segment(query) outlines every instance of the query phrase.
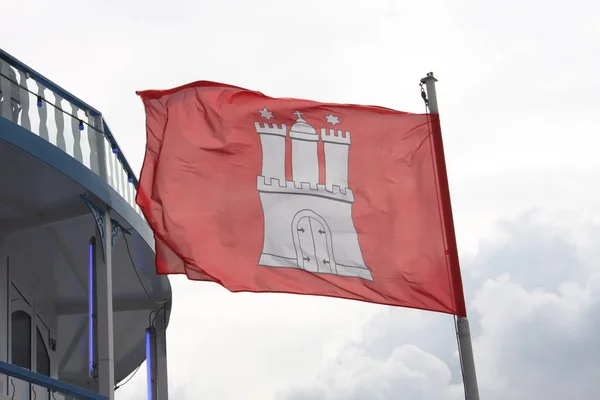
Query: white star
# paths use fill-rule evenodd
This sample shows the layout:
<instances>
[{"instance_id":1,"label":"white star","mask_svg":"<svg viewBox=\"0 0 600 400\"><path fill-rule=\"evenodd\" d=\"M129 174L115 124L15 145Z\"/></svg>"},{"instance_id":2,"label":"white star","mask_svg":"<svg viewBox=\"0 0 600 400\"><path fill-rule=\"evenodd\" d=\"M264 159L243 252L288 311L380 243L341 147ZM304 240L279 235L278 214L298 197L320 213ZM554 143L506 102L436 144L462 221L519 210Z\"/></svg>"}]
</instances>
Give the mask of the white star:
<instances>
[{"instance_id":1,"label":"white star","mask_svg":"<svg viewBox=\"0 0 600 400\"><path fill-rule=\"evenodd\" d=\"M268 108L264 107L262 110L258 110L260 114L260 116L269 120L272 118L274 118L272 112L266 109Z\"/></svg>"},{"instance_id":2,"label":"white star","mask_svg":"<svg viewBox=\"0 0 600 400\"><path fill-rule=\"evenodd\" d=\"M325 116L327 123L330 123L335 126L335 125L340 123L339 118L340 117L335 116L330 113L329 115Z\"/></svg>"}]
</instances>

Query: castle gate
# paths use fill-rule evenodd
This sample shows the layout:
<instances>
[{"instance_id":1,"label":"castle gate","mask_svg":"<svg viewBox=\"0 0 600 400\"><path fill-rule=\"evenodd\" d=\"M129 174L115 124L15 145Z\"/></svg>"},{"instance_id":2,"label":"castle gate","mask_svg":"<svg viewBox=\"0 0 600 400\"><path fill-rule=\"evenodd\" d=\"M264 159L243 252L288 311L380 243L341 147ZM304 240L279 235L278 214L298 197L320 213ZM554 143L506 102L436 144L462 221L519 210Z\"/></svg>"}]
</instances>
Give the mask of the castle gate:
<instances>
[{"instance_id":1,"label":"castle gate","mask_svg":"<svg viewBox=\"0 0 600 400\"><path fill-rule=\"evenodd\" d=\"M335 273L335 262L333 253L331 232L326 222L322 217L311 210L302 210L296 214L292 222L292 231L297 258L298 267L306 270L310 272L329 273Z\"/></svg>"}]
</instances>

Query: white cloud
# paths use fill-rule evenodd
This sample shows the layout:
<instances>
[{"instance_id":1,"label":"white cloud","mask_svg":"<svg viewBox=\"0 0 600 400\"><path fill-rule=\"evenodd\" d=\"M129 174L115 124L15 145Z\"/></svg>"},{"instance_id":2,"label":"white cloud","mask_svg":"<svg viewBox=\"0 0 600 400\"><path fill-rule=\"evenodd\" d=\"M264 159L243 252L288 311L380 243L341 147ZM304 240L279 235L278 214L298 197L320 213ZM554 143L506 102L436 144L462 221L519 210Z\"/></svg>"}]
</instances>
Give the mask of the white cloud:
<instances>
[{"instance_id":1,"label":"white cloud","mask_svg":"<svg viewBox=\"0 0 600 400\"><path fill-rule=\"evenodd\" d=\"M583 286L573 282L564 283L557 291L535 290L529 291L511 281L508 276L486 282L475 302L475 309L483 315L480 321L482 330L477 346L482 381L490 399L521 399L542 398L551 400L568 398L591 399L598 398L600 391L596 378L600 372L600 353L597 349L600 331L598 317L600 310L600 276L596 274L589 277Z\"/></svg>"},{"instance_id":2,"label":"white cloud","mask_svg":"<svg viewBox=\"0 0 600 400\"><path fill-rule=\"evenodd\" d=\"M600 396L600 387L595 378L600 372L600 351L598 347L600 332L600 268L586 269L586 263L595 260L580 259L577 253L588 254L580 243L571 243L564 229L538 224L525 219L512 223L509 230L504 229L504 240L489 244L470 262L480 267L471 271L487 271L485 281L465 274L465 282L476 290L470 310L475 352L481 397L488 399L524 399L541 398L552 400L569 398L594 399ZM296 387L280 392L280 399L394 399L401 395L407 398L448 400L462 397L462 386L451 317L442 315L390 308L374 316L365 326L359 339L346 342L332 361L325 362L310 382L298 382ZM558 270L567 272L557 278L553 272ZM423 376L427 376L427 384L423 385Z\"/></svg>"},{"instance_id":3,"label":"white cloud","mask_svg":"<svg viewBox=\"0 0 600 400\"><path fill-rule=\"evenodd\" d=\"M399 397L410 399L460 399L462 387L455 385L450 385L450 371L444 363L434 356L414 346L406 345L394 349L391 355L385 360L376 359L360 353L347 351L337 362L330 366L326 373L315 387L300 389L280 398L288 400L318 400L322 399L341 400L360 400L365 399L382 400L395 399Z\"/></svg>"}]
</instances>

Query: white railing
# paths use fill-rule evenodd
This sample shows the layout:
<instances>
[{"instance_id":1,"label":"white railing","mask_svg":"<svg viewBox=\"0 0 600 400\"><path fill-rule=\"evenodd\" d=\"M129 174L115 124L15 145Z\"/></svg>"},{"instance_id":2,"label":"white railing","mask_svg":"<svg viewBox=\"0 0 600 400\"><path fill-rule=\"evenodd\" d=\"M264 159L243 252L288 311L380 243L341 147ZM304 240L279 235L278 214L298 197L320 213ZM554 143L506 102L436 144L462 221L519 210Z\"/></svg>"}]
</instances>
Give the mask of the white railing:
<instances>
[{"instance_id":1,"label":"white railing","mask_svg":"<svg viewBox=\"0 0 600 400\"><path fill-rule=\"evenodd\" d=\"M103 118L102 114L0 49L0 115L54 145L84 165L112 187L143 218L142 212L135 202L137 180Z\"/></svg>"}]
</instances>

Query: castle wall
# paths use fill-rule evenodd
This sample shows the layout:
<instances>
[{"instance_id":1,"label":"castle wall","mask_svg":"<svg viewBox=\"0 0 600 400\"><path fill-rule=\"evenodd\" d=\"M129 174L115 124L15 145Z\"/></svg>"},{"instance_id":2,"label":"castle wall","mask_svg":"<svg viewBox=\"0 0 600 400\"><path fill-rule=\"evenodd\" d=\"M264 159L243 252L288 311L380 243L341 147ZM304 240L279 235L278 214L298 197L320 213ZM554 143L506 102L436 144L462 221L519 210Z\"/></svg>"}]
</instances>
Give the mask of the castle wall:
<instances>
[{"instance_id":1,"label":"castle wall","mask_svg":"<svg viewBox=\"0 0 600 400\"><path fill-rule=\"evenodd\" d=\"M271 254L290 259L290 267L297 265L296 258L296 251L293 237L296 227L291 226L295 215L303 210L311 210L323 218L331 232L334 257L336 263L351 267L366 268L360 249L356 232L351 215L352 203L304 194L289 195L284 193L275 193L261 192L260 196L265 214L265 237L263 253Z\"/></svg>"},{"instance_id":2,"label":"castle wall","mask_svg":"<svg viewBox=\"0 0 600 400\"><path fill-rule=\"evenodd\" d=\"M264 176L276 178L281 180L285 180L285 136L261 134L260 137L263 153L262 162L262 175Z\"/></svg>"}]
</instances>

